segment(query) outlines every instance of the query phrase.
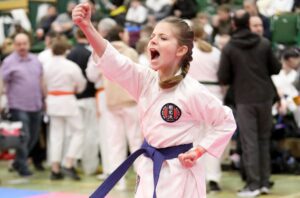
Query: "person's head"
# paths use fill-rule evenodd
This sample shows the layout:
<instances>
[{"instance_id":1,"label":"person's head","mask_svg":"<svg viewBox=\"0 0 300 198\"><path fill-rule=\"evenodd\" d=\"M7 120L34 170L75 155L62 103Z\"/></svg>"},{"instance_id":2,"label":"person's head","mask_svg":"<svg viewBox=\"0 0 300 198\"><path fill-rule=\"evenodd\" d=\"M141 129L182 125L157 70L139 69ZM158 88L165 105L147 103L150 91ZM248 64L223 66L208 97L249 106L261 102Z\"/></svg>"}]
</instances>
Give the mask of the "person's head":
<instances>
[{"instance_id":1,"label":"person's head","mask_svg":"<svg viewBox=\"0 0 300 198\"><path fill-rule=\"evenodd\" d=\"M255 33L261 36L263 36L264 31L263 24L263 23L260 17L258 16L251 16L249 22L249 27L251 31L251 32Z\"/></svg>"},{"instance_id":2,"label":"person's head","mask_svg":"<svg viewBox=\"0 0 300 198\"><path fill-rule=\"evenodd\" d=\"M134 8L134 9L140 6L141 4L140 0L131 0L130 5L130 7Z\"/></svg>"},{"instance_id":3,"label":"person's head","mask_svg":"<svg viewBox=\"0 0 300 198\"><path fill-rule=\"evenodd\" d=\"M51 47L53 55L56 56L60 56L65 55L67 51L70 47L70 43L69 45L67 38L63 35L58 35L54 38L53 38Z\"/></svg>"},{"instance_id":4,"label":"person's head","mask_svg":"<svg viewBox=\"0 0 300 198\"><path fill-rule=\"evenodd\" d=\"M108 33L111 29L117 25L116 21L110 18L106 18L102 19L98 24L98 28L97 26L98 31L102 37L106 37Z\"/></svg>"},{"instance_id":5,"label":"person's head","mask_svg":"<svg viewBox=\"0 0 300 198\"><path fill-rule=\"evenodd\" d=\"M147 52L147 46L149 42L149 38L142 37L144 38L139 39L137 43L136 44L136 49L138 53L139 54L143 54Z\"/></svg>"},{"instance_id":6,"label":"person's head","mask_svg":"<svg viewBox=\"0 0 300 198\"><path fill-rule=\"evenodd\" d=\"M211 52L212 50L212 46L204 40L204 39L206 35L204 28L204 26L202 24L198 23L195 21L193 21L192 28L192 29L194 33L194 40L197 41L197 45L198 49L199 49L204 52Z\"/></svg>"},{"instance_id":7,"label":"person's head","mask_svg":"<svg viewBox=\"0 0 300 198\"><path fill-rule=\"evenodd\" d=\"M49 31L45 36L45 46L48 48L50 48L52 43L53 37L54 39L57 35L58 34L54 31Z\"/></svg>"},{"instance_id":8,"label":"person's head","mask_svg":"<svg viewBox=\"0 0 300 198\"><path fill-rule=\"evenodd\" d=\"M15 51L20 55L18 56L25 57L28 55L30 48L30 40L28 35L24 33L18 33L14 38L14 47Z\"/></svg>"},{"instance_id":9,"label":"person's head","mask_svg":"<svg viewBox=\"0 0 300 198\"><path fill-rule=\"evenodd\" d=\"M127 44L129 43L129 36L128 31L121 26L117 25L110 30L105 38L109 41L111 42L116 41L122 41Z\"/></svg>"},{"instance_id":10,"label":"person's head","mask_svg":"<svg viewBox=\"0 0 300 198\"><path fill-rule=\"evenodd\" d=\"M224 35L217 35L215 38L215 44L218 49L222 50L227 43L229 42L230 38L231 37L227 34L222 34Z\"/></svg>"},{"instance_id":11,"label":"person's head","mask_svg":"<svg viewBox=\"0 0 300 198\"><path fill-rule=\"evenodd\" d=\"M51 5L50 5L47 10L47 15L49 16L53 16L57 15L57 10L55 6Z\"/></svg>"},{"instance_id":12,"label":"person's head","mask_svg":"<svg viewBox=\"0 0 300 198\"><path fill-rule=\"evenodd\" d=\"M193 46L194 34L192 30L184 20L174 17L168 17L159 22L154 29L149 41L148 46L149 57L151 58L151 65L152 69L158 71L161 78L160 86L163 88L169 88L174 86L178 84L186 75L188 71L190 62L192 59L192 50ZM181 75L176 75L179 69L181 69Z\"/></svg>"},{"instance_id":13,"label":"person's head","mask_svg":"<svg viewBox=\"0 0 300 198\"><path fill-rule=\"evenodd\" d=\"M300 64L300 49L296 48L287 48L289 49L285 49L282 54L282 58L281 59L283 64L283 68L288 69L295 69L295 70L299 68Z\"/></svg>"},{"instance_id":14,"label":"person's head","mask_svg":"<svg viewBox=\"0 0 300 198\"><path fill-rule=\"evenodd\" d=\"M196 19L200 24L204 25L209 24L209 15L207 13L201 12L202 13L198 13Z\"/></svg>"},{"instance_id":15,"label":"person's head","mask_svg":"<svg viewBox=\"0 0 300 198\"><path fill-rule=\"evenodd\" d=\"M243 4L243 8L252 16L254 16L258 15L258 10L256 4L256 0L244 0Z\"/></svg>"},{"instance_id":16,"label":"person's head","mask_svg":"<svg viewBox=\"0 0 300 198\"><path fill-rule=\"evenodd\" d=\"M250 17L249 13L242 9L241 9L239 10L238 10L234 12L233 21L233 25L235 29L249 29L249 21Z\"/></svg>"},{"instance_id":17,"label":"person's head","mask_svg":"<svg viewBox=\"0 0 300 198\"><path fill-rule=\"evenodd\" d=\"M149 25L146 25L142 27L140 31L140 38L145 38L149 39L152 33L154 28L153 27Z\"/></svg>"},{"instance_id":18,"label":"person's head","mask_svg":"<svg viewBox=\"0 0 300 198\"><path fill-rule=\"evenodd\" d=\"M226 21L230 20L230 15L231 9L230 11L230 6L229 6L225 4L220 6L219 6L217 10L217 14L220 21Z\"/></svg>"}]
</instances>

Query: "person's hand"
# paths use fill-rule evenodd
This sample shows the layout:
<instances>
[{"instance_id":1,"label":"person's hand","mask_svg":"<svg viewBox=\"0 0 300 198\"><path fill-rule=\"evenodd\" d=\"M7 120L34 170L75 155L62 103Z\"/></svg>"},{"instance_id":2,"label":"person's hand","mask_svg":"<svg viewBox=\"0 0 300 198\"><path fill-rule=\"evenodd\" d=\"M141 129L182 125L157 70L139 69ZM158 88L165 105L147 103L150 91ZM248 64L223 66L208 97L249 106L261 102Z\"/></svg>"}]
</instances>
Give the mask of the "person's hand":
<instances>
[{"instance_id":1,"label":"person's hand","mask_svg":"<svg viewBox=\"0 0 300 198\"><path fill-rule=\"evenodd\" d=\"M73 22L81 28L84 28L89 26L90 24L91 26L91 8L89 4L87 3L83 3L78 5L72 10L72 18Z\"/></svg>"},{"instance_id":2,"label":"person's hand","mask_svg":"<svg viewBox=\"0 0 300 198\"><path fill-rule=\"evenodd\" d=\"M203 148L199 147L196 148L191 150L185 153L180 154L179 153L178 158L181 163L183 167L187 168L191 168L196 163L197 159L201 157L205 152L205 150Z\"/></svg>"}]
</instances>

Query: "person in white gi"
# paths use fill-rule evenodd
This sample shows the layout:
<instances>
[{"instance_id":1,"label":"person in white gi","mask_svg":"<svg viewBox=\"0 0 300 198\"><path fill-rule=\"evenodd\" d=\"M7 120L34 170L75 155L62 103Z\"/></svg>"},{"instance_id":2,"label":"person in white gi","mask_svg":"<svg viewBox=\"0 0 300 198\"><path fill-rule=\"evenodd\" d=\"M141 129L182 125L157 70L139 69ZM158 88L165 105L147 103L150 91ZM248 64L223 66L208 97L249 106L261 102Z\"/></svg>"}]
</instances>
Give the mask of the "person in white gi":
<instances>
[{"instance_id":1,"label":"person in white gi","mask_svg":"<svg viewBox=\"0 0 300 198\"><path fill-rule=\"evenodd\" d=\"M278 114L283 116L287 114L288 113L292 112L297 123L298 127L300 127L300 109L294 101L294 98L298 96L299 94L296 88L293 84L297 77L297 72L296 70L300 62L300 53L297 49L293 48L289 49L287 49L283 51L282 58L281 57L282 68L279 73L280 74L274 75L272 75L272 79L277 90L278 94L280 98L280 104L279 106L273 105L278 108L273 108L273 114Z\"/></svg>"},{"instance_id":2,"label":"person in white gi","mask_svg":"<svg viewBox=\"0 0 300 198\"><path fill-rule=\"evenodd\" d=\"M231 110L223 105L216 97L209 93L205 87L190 77L186 77L192 53L194 33L183 20L174 17L165 19L158 23L153 32L148 47L151 58L151 68L140 66L121 54L97 33L90 21L91 11L88 4L79 4L74 8L72 16L74 22L83 30L94 49L94 60L107 78L119 84L131 94L138 103L140 122L143 135L146 141L144 150L138 150L142 153L147 150L147 155L142 155L138 162L137 173L139 177L135 197L141 198L156 197L153 176L153 164L151 159L162 155L158 149L170 149L175 156L163 161L156 189L157 197L177 197L202 198L206 197L204 168L200 158L206 151L216 157L220 157L235 130L236 126ZM199 143L193 147L191 143L195 142L195 137L199 137ZM201 125L208 129L203 133L198 130ZM184 148L185 152L181 153L173 149ZM97 197L96 193L90 197Z\"/></svg>"},{"instance_id":3,"label":"person in white gi","mask_svg":"<svg viewBox=\"0 0 300 198\"><path fill-rule=\"evenodd\" d=\"M47 96L46 100L47 112L50 117L50 127L49 142L51 169L52 170L50 179L55 180L64 178L62 172L73 179L78 180L80 179L74 168L77 159L81 157L81 150L84 135L82 121L79 112L79 108L76 99L75 94L83 91L86 85L86 81L78 65L66 59L64 55L67 49L67 41L63 37L59 37L53 40L52 47L53 58L45 65L44 74L45 87L47 91ZM69 141L65 156L63 156L63 148L66 141ZM65 161L65 162L60 169L61 161Z\"/></svg>"},{"instance_id":4,"label":"person in white gi","mask_svg":"<svg viewBox=\"0 0 300 198\"><path fill-rule=\"evenodd\" d=\"M223 101L224 97L221 86L218 83L217 70L218 72L220 58L221 54L219 50L203 40L205 33L204 27L198 23L193 23L192 26L195 35L195 39L192 57L194 58L190 63L190 69L188 75L195 79L202 84L213 94L221 101ZM221 164L220 160L208 154L206 154L204 159L206 172L206 178L208 182L210 192L211 191L221 191L219 184L221 177Z\"/></svg>"},{"instance_id":5,"label":"person in white gi","mask_svg":"<svg viewBox=\"0 0 300 198\"><path fill-rule=\"evenodd\" d=\"M99 146L101 157L102 173L96 176L98 179L102 180L106 178L110 173L110 167L111 167L109 159L111 146L107 143L107 137L110 137L111 135L107 120L108 116L105 115L108 113L105 91L103 83L104 80L101 71L95 67L91 58L90 59L86 70L87 78L92 82L93 82L97 91L96 94L97 113L98 123L98 134L97 132ZM109 18L104 18L99 22L98 27L98 31L104 38L111 29L117 25L117 24L113 19Z\"/></svg>"}]
</instances>

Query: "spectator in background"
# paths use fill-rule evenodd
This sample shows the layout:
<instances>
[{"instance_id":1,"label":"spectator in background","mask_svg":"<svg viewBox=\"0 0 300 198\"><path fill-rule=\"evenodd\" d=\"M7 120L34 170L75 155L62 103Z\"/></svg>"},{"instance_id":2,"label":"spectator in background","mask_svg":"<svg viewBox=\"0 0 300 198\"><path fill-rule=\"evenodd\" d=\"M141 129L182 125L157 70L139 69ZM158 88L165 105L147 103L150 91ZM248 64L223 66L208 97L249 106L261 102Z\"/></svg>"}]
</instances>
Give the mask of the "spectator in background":
<instances>
[{"instance_id":1,"label":"spectator in background","mask_svg":"<svg viewBox=\"0 0 300 198\"><path fill-rule=\"evenodd\" d=\"M227 5L222 5L218 7L217 11L217 15L213 16L212 21L213 30L212 37L213 41L214 41L216 36L219 35L225 35L223 34L230 35L231 33L231 11L229 6Z\"/></svg>"},{"instance_id":2,"label":"spectator in background","mask_svg":"<svg viewBox=\"0 0 300 198\"><path fill-rule=\"evenodd\" d=\"M198 13L196 19L197 23L201 24L203 26L205 33L204 38L202 39L207 40L211 40L211 36L212 36L213 29L210 23L210 19L208 14L206 13Z\"/></svg>"},{"instance_id":3,"label":"spectator in background","mask_svg":"<svg viewBox=\"0 0 300 198\"><path fill-rule=\"evenodd\" d=\"M131 2L130 0L130 5L126 15L126 25L141 25L146 22L148 11L142 4L140 0L132 0Z\"/></svg>"},{"instance_id":4,"label":"spectator in background","mask_svg":"<svg viewBox=\"0 0 300 198\"><path fill-rule=\"evenodd\" d=\"M109 170L111 174L126 158L127 156L127 147L129 147L130 153L132 153L141 147L143 140L141 130L139 125L137 105L134 99L121 87L116 83L104 78L104 85L107 105L109 112L106 114L107 118L106 130L110 133L105 137L108 145L115 145L110 147L109 152ZM138 55L136 51L132 48L128 46L128 36L126 30L119 26L115 26L117 27L112 28L106 38L113 46L116 49L122 54L126 56L132 60L138 63ZM118 189L122 190L126 187L125 177L118 182Z\"/></svg>"},{"instance_id":5,"label":"spectator in background","mask_svg":"<svg viewBox=\"0 0 300 198\"><path fill-rule=\"evenodd\" d=\"M3 43L1 49L1 55L0 64L5 58L6 57L14 51L14 48L13 39L12 39L8 37L3 41Z\"/></svg>"},{"instance_id":6,"label":"spectator in background","mask_svg":"<svg viewBox=\"0 0 300 198\"><path fill-rule=\"evenodd\" d=\"M294 2L294 0L258 0L257 3L258 8L260 12L261 13L266 16L268 17L272 17L273 15L280 14L286 12L291 12L293 8Z\"/></svg>"},{"instance_id":7,"label":"spectator in background","mask_svg":"<svg viewBox=\"0 0 300 198\"><path fill-rule=\"evenodd\" d=\"M106 37L108 33L113 27L117 25L116 21L110 18L106 18L102 19L99 23L97 27L99 33L104 37Z\"/></svg>"},{"instance_id":8,"label":"spectator in background","mask_svg":"<svg viewBox=\"0 0 300 198\"><path fill-rule=\"evenodd\" d=\"M83 149L82 162L83 169L86 174L91 174L96 172L99 163L98 152L98 142L96 138L95 139L95 134L97 130L96 103L95 99L96 91L94 83L87 81L87 85L83 92L76 95L78 102L81 118L83 121L83 126L85 126L84 135L84 143L82 149ZM80 68L85 78L87 79L86 72L87 65L91 54L91 52L89 48L89 44L85 36L82 31L78 29L75 36L77 43L71 50L67 56L67 60L68 59L76 63Z\"/></svg>"},{"instance_id":9,"label":"spectator in background","mask_svg":"<svg viewBox=\"0 0 300 198\"><path fill-rule=\"evenodd\" d=\"M298 92L296 88L293 84L296 79L297 75L297 73L296 69L298 68L300 61L300 53L297 49L293 48L288 48L283 51L281 59L282 64L282 68L278 75L272 75L272 79L276 87L278 94L280 98L280 104L276 110L277 110L276 114L279 114L283 116L287 114L289 112L293 112L298 125L299 127L300 115L300 111L296 109L298 108L293 100L294 97L298 96Z\"/></svg>"},{"instance_id":10,"label":"spectator in background","mask_svg":"<svg viewBox=\"0 0 300 198\"><path fill-rule=\"evenodd\" d=\"M53 58L45 65L44 74L45 87L47 92L46 104L47 106L47 113L50 117L51 123L50 121L49 144L48 146L49 150L49 156L51 164L51 171L50 180L63 180L64 174L75 180L80 180L80 178L75 170L76 160L81 158L84 134L82 119L80 115L78 105L76 99L75 94L83 91L86 84L84 77L78 65L66 59L65 56L66 51L69 47L66 37L60 36L53 39L52 46L52 50ZM63 152L64 148L64 145L67 145L65 153Z\"/></svg>"},{"instance_id":11,"label":"spectator in background","mask_svg":"<svg viewBox=\"0 0 300 198\"><path fill-rule=\"evenodd\" d=\"M139 55L139 61L138 61L140 65L147 66L151 67L150 66L150 60L148 55L147 48L149 40L149 38L145 38L145 37L141 39L140 38L136 45L136 49Z\"/></svg>"},{"instance_id":12,"label":"spectator in background","mask_svg":"<svg viewBox=\"0 0 300 198\"><path fill-rule=\"evenodd\" d=\"M108 144L107 139L110 135L110 129L108 125L107 116L108 111L105 92L103 80L104 81L101 71L94 65L91 56L86 72L88 79L92 82L94 82L96 90L97 90L96 95L97 113L98 125L98 129L96 135L99 138L96 138L99 144L101 157L102 173L98 175L97 174L97 178L101 180L105 179L111 172L110 170L111 166L110 161L110 151L111 145ZM116 21L110 18L104 18L99 22L98 27L98 32L105 38L111 30L117 25Z\"/></svg>"},{"instance_id":13,"label":"spectator in background","mask_svg":"<svg viewBox=\"0 0 300 198\"><path fill-rule=\"evenodd\" d=\"M173 1L173 5L172 12L174 16L185 19L191 19L195 17L196 17L197 11L197 2L194 0L171 0Z\"/></svg>"},{"instance_id":14,"label":"spectator in background","mask_svg":"<svg viewBox=\"0 0 300 198\"><path fill-rule=\"evenodd\" d=\"M29 153L33 148L38 140L40 127L41 123L42 113L41 114L42 106L42 66L37 57L29 52L30 46L29 36L23 33L18 33L14 39L14 52L4 59L1 69L1 73L6 89L9 111L11 115L11 119L14 121L21 121L23 125L22 130L24 134L23 140L24 140L16 152L16 157L11 167L18 172L20 176L29 176L33 173L28 169L27 160Z\"/></svg>"},{"instance_id":15,"label":"spectator in background","mask_svg":"<svg viewBox=\"0 0 300 198\"><path fill-rule=\"evenodd\" d=\"M148 21L150 16L150 18L154 17L155 21L158 21L170 15L172 10L172 0L146 0L146 5L149 11L148 19ZM151 18L150 20L152 20Z\"/></svg>"},{"instance_id":16,"label":"spectator in background","mask_svg":"<svg viewBox=\"0 0 300 198\"><path fill-rule=\"evenodd\" d=\"M123 26L125 23L126 10L127 11L125 4L128 2L124 0L102 0L106 8L109 12L110 17L112 17L118 24Z\"/></svg>"},{"instance_id":17,"label":"spectator in background","mask_svg":"<svg viewBox=\"0 0 300 198\"><path fill-rule=\"evenodd\" d=\"M51 31L47 33L45 37L44 44L45 42L45 49L41 52L39 53L38 58L40 62L41 62L43 66L52 58L52 51L51 47L53 38L55 38L57 35L58 34L53 31Z\"/></svg>"},{"instance_id":18,"label":"spectator in background","mask_svg":"<svg viewBox=\"0 0 300 198\"><path fill-rule=\"evenodd\" d=\"M251 32L255 33L260 36L263 36L264 34L264 30L263 23L260 17L256 16L251 16L249 22L249 27Z\"/></svg>"},{"instance_id":19,"label":"spectator in background","mask_svg":"<svg viewBox=\"0 0 300 198\"><path fill-rule=\"evenodd\" d=\"M58 16L52 24L52 28L55 32L60 33L61 33L65 34L68 38L72 38L73 36L73 31L74 25L72 19L72 11L73 9L76 5L76 3L72 1L69 1L67 5L67 12L59 15Z\"/></svg>"},{"instance_id":20,"label":"spectator in background","mask_svg":"<svg viewBox=\"0 0 300 198\"><path fill-rule=\"evenodd\" d=\"M233 18L233 22L234 32L228 44L223 48L221 56L220 67L218 73L218 77L221 84L232 86L234 93L234 100L236 105L237 115L237 121L240 133L242 152L242 158L245 169L246 177L246 186L236 194L240 197L255 197L262 193L269 193L270 183L270 141L272 122L272 116L271 112L273 100L276 94L271 80L270 75L277 74L280 70L281 66L279 62L272 52L271 43L266 39L249 31L249 21L250 15L244 10L237 10Z\"/></svg>"},{"instance_id":21,"label":"spectator in background","mask_svg":"<svg viewBox=\"0 0 300 198\"><path fill-rule=\"evenodd\" d=\"M255 16L260 18L262 20L259 23L262 23L263 29L263 36L269 39L269 40L271 39L270 22L269 18L268 18L260 13L259 12L256 4L256 0L244 0L243 5L244 9L249 13L251 17L250 20L255 20L251 22L253 22L258 23L258 20ZM255 18L252 18L253 17Z\"/></svg>"},{"instance_id":22,"label":"spectator in background","mask_svg":"<svg viewBox=\"0 0 300 198\"><path fill-rule=\"evenodd\" d=\"M52 24L55 20L56 19L58 14L57 15L57 10L55 6L51 5L50 5L47 10L47 14L43 17L41 19L37 26L36 34L39 40L40 38L40 40L44 39L44 37L51 29Z\"/></svg>"}]
</instances>

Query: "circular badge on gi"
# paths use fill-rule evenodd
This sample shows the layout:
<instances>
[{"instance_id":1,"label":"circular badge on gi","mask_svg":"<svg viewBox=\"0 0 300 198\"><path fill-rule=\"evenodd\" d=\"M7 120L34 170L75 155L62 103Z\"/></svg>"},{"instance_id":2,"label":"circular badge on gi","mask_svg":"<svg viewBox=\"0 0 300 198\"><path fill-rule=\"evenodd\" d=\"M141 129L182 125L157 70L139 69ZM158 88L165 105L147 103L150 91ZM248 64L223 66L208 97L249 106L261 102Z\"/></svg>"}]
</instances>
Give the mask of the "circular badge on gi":
<instances>
[{"instance_id":1,"label":"circular badge on gi","mask_svg":"<svg viewBox=\"0 0 300 198\"><path fill-rule=\"evenodd\" d=\"M180 118L181 114L181 109L180 111L179 107L172 103L168 103L164 105L161 110L161 116L164 121L169 122L171 123L176 121Z\"/></svg>"}]
</instances>

